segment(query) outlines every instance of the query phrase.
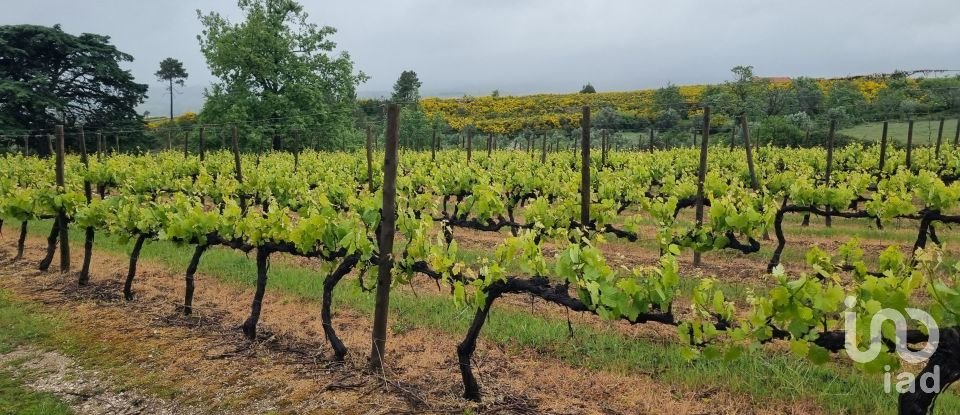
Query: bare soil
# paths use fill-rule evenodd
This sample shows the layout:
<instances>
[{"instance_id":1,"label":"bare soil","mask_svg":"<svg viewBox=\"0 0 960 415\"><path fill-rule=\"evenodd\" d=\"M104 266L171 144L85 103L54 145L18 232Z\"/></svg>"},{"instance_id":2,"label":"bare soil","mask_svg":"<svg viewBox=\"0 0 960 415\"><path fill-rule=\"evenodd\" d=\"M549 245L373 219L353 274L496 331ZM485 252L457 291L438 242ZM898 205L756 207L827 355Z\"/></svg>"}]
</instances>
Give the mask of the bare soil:
<instances>
[{"instance_id":1,"label":"bare soil","mask_svg":"<svg viewBox=\"0 0 960 415\"><path fill-rule=\"evenodd\" d=\"M173 415L180 414L189 415L202 413L198 408L182 405L174 400L159 398L139 390L129 390L121 391L110 381L108 376L95 370L84 369L70 357L56 351L45 351L37 348L24 346L4 354L0 354L0 367L9 367L15 377L25 379L25 386L36 391L50 393L56 396L79 415L127 415L142 414Z\"/></svg>"},{"instance_id":2,"label":"bare soil","mask_svg":"<svg viewBox=\"0 0 960 415\"><path fill-rule=\"evenodd\" d=\"M457 338L418 327L390 337L390 364L386 373L370 373L364 370L371 322L368 316L346 309L336 310L335 326L351 351L345 364L331 363L319 319L319 304L273 292L268 288L258 342L245 341L237 328L248 313L253 290L221 282L213 276L198 275L194 316L186 317L177 310L183 295L182 274L167 272L165 267L142 259L134 288L136 300L126 303L120 294L128 258L99 251L95 252L90 286L77 287L74 274L42 273L34 270L44 247L41 238L29 238L25 260L11 264L16 238L8 234L0 239L0 286L22 300L35 302L64 319L67 330L90 341L124 363L120 372L148 377L144 389L168 391L175 408L200 407L207 413L316 413L320 414L463 413L466 409L476 413L629 414L644 413L709 414L821 413L813 404L799 403L784 407L717 390L697 391L659 381L656 374L635 373L619 374L575 368L532 350L505 350L481 340L475 358L475 368L485 393L483 403L478 404L461 399L461 384L455 352ZM131 379L96 379L104 384L125 384ZM74 263L79 265L83 249L73 248Z\"/></svg>"}]
</instances>

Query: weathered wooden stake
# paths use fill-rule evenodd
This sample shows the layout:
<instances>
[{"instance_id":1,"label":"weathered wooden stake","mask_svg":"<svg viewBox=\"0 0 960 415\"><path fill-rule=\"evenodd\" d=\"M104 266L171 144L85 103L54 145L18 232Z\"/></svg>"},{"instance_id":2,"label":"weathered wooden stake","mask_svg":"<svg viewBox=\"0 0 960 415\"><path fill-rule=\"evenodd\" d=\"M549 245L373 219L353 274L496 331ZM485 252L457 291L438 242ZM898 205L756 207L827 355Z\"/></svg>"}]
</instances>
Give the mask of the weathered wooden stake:
<instances>
[{"instance_id":1,"label":"weathered wooden stake","mask_svg":"<svg viewBox=\"0 0 960 415\"><path fill-rule=\"evenodd\" d=\"M78 284L82 286L89 282L89 270L92 257L92 252L94 241L94 227L85 227L85 233L84 252L82 265L80 273L78 277ZM80 136L81 160L85 167L89 167L89 162L84 131L83 127L80 127L79 134ZM92 201L92 187L90 181L84 177L83 187L86 204L89 205Z\"/></svg>"},{"instance_id":2,"label":"weathered wooden stake","mask_svg":"<svg viewBox=\"0 0 960 415\"><path fill-rule=\"evenodd\" d=\"M541 164L545 164L546 160L547 152L547 136L545 132L542 137L542 144L541 161L540 159Z\"/></svg>"},{"instance_id":3,"label":"weathered wooden stake","mask_svg":"<svg viewBox=\"0 0 960 415\"><path fill-rule=\"evenodd\" d=\"M741 116L741 128L746 152L749 174L751 182L752 190L759 191L759 183L756 175L749 134L749 131L746 114Z\"/></svg>"},{"instance_id":4,"label":"weathered wooden stake","mask_svg":"<svg viewBox=\"0 0 960 415\"><path fill-rule=\"evenodd\" d=\"M704 212L704 186L707 164L707 154L709 137L710 117L710 107L704 107L703 124L703 128L701 142L697 186L697 196L695 206L696 225L698 229L702 227ZM701 266L701 256L699 252L694 251L693 264L695 268Z\"/></svg>"},{"instance_id":5,"label":"weathered wooden stake","mask_svg":"<svg viewBox=\"0 0 960 415\"><path fill-rule=\"evenodd\" d=\"M886 157L886 151L888 139L888 122L884 121L883 123L881 141L878 169L878 174L882 175L885 163Z\"/></svg>"},{"instance_id":6,"label":"weathered wooden stake","mask_svg":"<svg viewBox=\"0 0 960 415\"><path fill-rule=\"evenodd\" d=\"M199 132L198 146L199 158L200 161L203 162L205 158L204 143L205 127L201 125Z\"/></svg>"},{"instance_id":7,"label":"weathered wooden stake","mask_svg":"<svg viewBox=\"0 0 960 415\"><path fill-rule=\"evenodd\" d=\"M383 357L386 351L386 341L389 305L389 296L392 283L393 253L396 213L396 198L397 152L399 107L395 104L390 104L387 109L387 135L385 145L382 218L380 228L378 277L372 339L372 348L368 367L376 373L382 372L383 362Z\"/></svg>"},{"instance_id":8,"label":"weathered wooden stake","mask_svg":"<svg viewBox=\"0 0 960 415\"><path fill-rule=\"evenodd\" d=\"M734 151L735 147L736 128L737 128L735 121L731 126L730 150L730 151Z\"/></svg>"},{"instance_id":9,"label":"weathered wooden stake","mask_svg":"<svg viewBox=\"0 0 960 415\"><path fill-rule=\"evenodd\" d=\"M649 152L653 153L654 149L654 141L655 129L652 125L650 128L649 135Z\"/></svg>"},{"instance_id":10,"label":"weathered wooden stake","mask_svg":"<svg viewBox=\"0 0 960 415\"><path fill-rule=\"evenodd\" d=\"M435 125L432 132L431 147L431 161L435 161L436 157L437 145L437 128ZM370 143L368 138L368 149ZM368 136L369 138L369 128L368 126Z\"/></svg>"},{"instance_id":11,"label":"weathered wooden stake","mask_svg":"<svg viewBox=\"0 0 960 415\"><path fill-rule=\"evenodd\" d=\"M235 176L238 183L242 185L243 179L241 164L241 159L238 138L238 130L236 126L232 127L231 145L234 158ZM242 212L246 213L247 206L246 205L246 196L241 192L239 199L242 211Z\"/></svg>"},{"instance_id":12,"label":"weathered wooden stake","mask_svg":"<svg viewBox=\"0 0 960 415\"><path fill-rule=\"evenodd\" d=\"M825 186L829 189L832 170L834 143L834 139L836 124L836 120L831 120L827 140L827 162L825 176ZM832 216L830 215L831 207L827 205L826 210L825 223L827 227L832 227Z\"/></svg>"},{"instance_id":13,"label":"weathered wooden stake","mask_svg":"<svg viewBox=\"0 0 960 415\"><path fill-rule=\"evenodd\" d=\"M938 134L935 149L935 155L937 159L939 159L941 150L942 141L945 119L941 118L939 122Z\"/></svg>"},{"instance_id":14,"label":"weathered wooden stake","mask_svg":"<svg viewBox=\"0 0 960 415\"><path fill-rule=\"evenodd\" d=\"M601 168L605 167L607 163L607 146L608 148L607 139L607 130L601 130Z\"/></svg>"},{"instance_id":15,"label":"weathered wooden stake","mask_svg":"<svg viewBox=\"0 0 960 415\"><path fill-rule=\"evenodd\" d=\"M957 147L960 142L960 118L957 119L955 135L953 143L954 147Z\"/></svg>"},{"instance_id":16,"label":"weathered wooden stake","mask_svg":"<svg viewBox=\"0 0 960 415\"><path fill-rule=\"evenodd\" d=\"M472 129L468 128L466 138L467 159L468 165L472 158Z\"/></svg>"},{"instance_id":17,"label":"weathered wooden stake","mask_svg":"<svg viewBox=\"0 0 960 415\"><path fill-rule=\"evenodd\" d=\"M368 185L368 190L372 193L374 190L373 180L372 175L373 175L372 162L372 147L373 135L371 127L368 125L366 129L366 157L367 163Z\"/></svg>"},{"instance_id":18,"label":"weathered wooden stake","mask_svg":"<svg viewBox=\"0 0 960 415\"><path fill-rule=\"evenodd\" d=\"M580 214L581 225L585 228L589 227L590 223L591 182L590 177L590 149L591 145L590 138L591 115L589 106L583 106L582 110L581 131L582 138L581 145L581 216Z\"/></svg>"},{"instance_id":19,"label":"weathered wooden stake","mask_svg":"<svg viewBox=\"0 0 960 415\"><path fill-rule=\"evenodd\" d=\"M908 123L908 132L906 148L906 167L910 170L912 163L912 154L913 134L914 120L910 119Z\"/></svg>"},{"instance_id":20,"label":"weathered wooden stake","mask_svg":"<svg viewBox=\"0 0 960 415\"><path fill-rule=\"evenodd\" d=\"M60 224L59 229L60 251L60 273L66 273L70 271L70 259L67 216L65 210L61 208L57 214L57 220ZM57 144L56 159L56 183L58 188L58 192L65 192L64 164L65 162L65 146L64 129L63 125L56 125Z\"/></svg>"}]
</instances>

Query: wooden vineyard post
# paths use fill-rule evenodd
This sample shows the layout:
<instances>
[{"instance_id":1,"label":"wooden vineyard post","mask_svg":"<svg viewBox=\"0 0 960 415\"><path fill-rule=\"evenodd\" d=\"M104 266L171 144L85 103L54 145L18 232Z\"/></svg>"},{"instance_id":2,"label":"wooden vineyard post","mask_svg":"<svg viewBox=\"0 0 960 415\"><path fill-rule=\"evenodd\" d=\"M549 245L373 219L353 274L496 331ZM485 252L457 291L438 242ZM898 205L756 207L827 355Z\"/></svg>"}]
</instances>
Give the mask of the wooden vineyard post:
<instances>
[{"instance_id":1,"label":"wooden vineyard post","mask_svg":"<svg viewBox=\"0 0 960 415\"><path fill-rule=\"evenodd\" d=\"M547 155L547 136L545 132L542 137L542 145L541 158L540 160L541 164L545 164Z\"/></svg>"},{"instance_id":2,"label":"wooden vineyard post","mask_svg":"<svg viewBox=\"0 0 960 415\"><path fill-rule=\"evenodd\" d=\"M581 222L581 226L585 228L589 227L590 221L591 185L590 174L590 114L590 107L585 105L582 109L581 132L582 133L581 152L581 213L580 218Z\"/></svg>"},{"instance_id":3,"label":"wooden vineyard post","mask_svg":"<svg viewBox=\"0 0 960 415\"><path fill-rule=\"evenodd\" d=\"M378 277L377 282L375 312L373 325L372 344L369 366L372 371L380 373L383 366L383 356L386 351L387 324L389 307L389 295L392 282L393 252L396 212L396 192L398 123L399 107L395 104L389 104L387 111L387 134L385 143L382 218L380 227Z\"/></svg>"},{"instance_id":4,"label":"wooden vineyard post","mask_svg":"<svg viewBox=\"0 0 960 415\"><path fill-rule=\"evenodd\" d=\"M55 144L54 143L56 139L54 135L47 134L48 141L49 153L51 156L55 156L56 152Z\"/></svg>"},{"instance_id":5,"label":"wooden vineyard post","mask_svg":"<svg viewBox=\"0 0 960 415\"><path fill-rule=\"evenodd\" d=\"M98 162L102 161L103 145L102 131L97 131L96 135L97 145L97 156Z\"/></svg>"},{"instance_id":6,"label":"wooden vineyard post","mask_svg":"<svg viewBox=\"0 0 960 415\"><path fill-rule=\"evenodd\" d=\"M879 157L878 172L879 175L882 175L885 163L886 156L886 152L888 137L888 122L884 120L882 129L881 144Z\"/></svg>"},{"instance_id":7,"label":"wooden vineyard post","mask_svg":"<svg viewBox=\"0 0 960 415\"><path fill-rule=\"evenodd\" d=\"M367 163L368 185L368 189L371 193L374 191L372 174L373 176L372 161L372 142L373 138L372 131L371 127L368 125L366 129L366 157Z\"/></svg>"},{"instance_id":8,"label":"wooden vineyard post","mask_svg":"<svg viewBox=\"0 0 960 415\"><path fill-rule=\"evenodd\" d=\"M184 135L184 140L183 144L184 156L185 160L188 157L189 153L189 147L188 149L189 141L189 132L185 132Z\"/></svg>"},{"instance_id":9,"label":"wooden vineyard post","mask_svg":"<svg viewBox=\"0 0 960 415\"><path fill-rule=\"evenodd\" d=\"M654 152L654 141L655 129L652 125L650 128L649 135L649 152Z\"/></svg>"},{"instance_id":10,"label":"wooden vineyard post","mask_svg":"<svg viewBox=\"0 0 960 415\"><path fill-rule=\"evenodd\" d=\"M437 145L437 127L434 125L432 133L431 146L431 161L435 161L436 157ZM369 168L370 160L369 153L370 141L369 137L370 135L370 130L368 125L367 131L368 135L367 145L368 151L368 166Z\"/></svg>"},{"instance_id":11,"label":"wooden vineyard post","mask_svg":"<svg viewBox=\"0 0 960 415\"><path fill-rule=\"evenodd\" d=\"M746 154L749 174L751 182L752 190L759 191L759 185L755 170L754 162L753 158L748 126L747 123L747 116L745 114L741 116L741 127Z\"/></svg>"},{"instance_id":12,"label":"wooden vineyard post","mask_svg":"<svg viewBox=\"0 0 960 415\"><path fill-rule=\"evenodd\" d=\"M945 119L941 118L939 122L938 134L935 149L935 157L939 160L941 149L943 133L944 129Z\"/></svg>"},{"instance_id":13,"label":"wooden vineyard post","mask_svg":"<svg viewBox=\"0 0 960 415\"><path fill-rule=\"evenodd\" d=\"M692 146L695 148L697 144L697 132L695 127L692 127Z\"/></svg>"},{"instance_id":14,"label":"wooden vineyard post","mask_svg":"<svg viewBox=\"0 0 960 415\"><path fill-rule=\"evenodd\" d=\"M955 135L953 143L953 146L956 148L960 142L960 118L957 119Z\"/></svg>"},{"instance_id":15,"label":"wooden vineyard post","mask_svg":"<svg viewBox=\"0 0 960 415\"><path fill-rule=\"evenodd\" d=\"M120 153L120 135L121 134L117 133L113 136L115 136L115 153L118 154Z\"/></svg>"},{"instance_id":16,"label":"wooden vineyard post","mask_svg":"<svg viewBox=\"0 0 960 415\"><path fill-rule=\"evenodd\" d=\"M293 131L294 135L293 146L294 163L293 170L293 174L297 173L299 165L299 158L301 150L301 137L300 130L298 129Z\"/></svg>"},{"instance_id":17,"label":"wooden vineyard post","mask_svg":"<svg viewBox=\"0 0 960 415\"><path fill-rule=\"evenodd\" d=\"M85 231L84 252L82 265L78 280L78 284L82 286L89 282L89 269L92 256L92 252L94 241L94 227L86 227ZM80 127L79 133L80 137L81 161L85 167L89 167L89 161L85 137L84 127ZM92 201L92 189L90 181L84 177L83 187L86 204L89 205Z\"/></svg>"},{"instance_id":18,"label":"wooden vineyard post","mask_svg":"<svg viewBox=\"0 0 960 415\"><path fill-rule=\"evenodd\" d=\"M607 161L607 130L603 130L601 133L601 164L600 168L605 168Z\"/></svg>"},{"instance_id":19,"label":"wooden vineyard post","mask_svg":"<svg viewBox=\"0 0 960 415\"><path fill-rule=\"evenodd\" d=\"M913 134L914 120L910 119L908 123L908 130L906 148L906 167L910 170L912 163L912 154Z\"/></svg>"},{"instance_id":20,"label":"wooden vineyard post","mask_svg":"<svg viewBox=\"0 0 960 415\"><path fill-rule=\"evenodd\" d=\"M468 128L466 138L467 161L468 163L469 164L472 158L472 129Z\"/></svg>"},{"instance_id":21,"label":"wooden vineyard post","mask_svg":"<svg viewBox=\"0 0 960 415\"><path fill-rule=\"evenodd\" d=\"M487 138L487 156L488 160L491 157L493 149L493 135L489 134Z\"/></svg>"},{"instance_id":22,"label":"wooden vineyard post","mask_svg":"<svg viewBox=\"0 0 960 415\"><path fill-rule=\"evenodd\" d=\"M198 146L199 158L200 161L203 162L205 158L204 141L205 127L201 125L199 132Z\"/></svg>"},{"instance_id":23,"label":"wooden vineyard post","mask_svg":"<svg viewBox=\"0 0 960 415\"><path fill-rule=\"evenodd\" d=\"M29 134L25 135L24 136L24 143L23 154L25 157L29 155Z\"/></svg>"},{"instance_id":24,"label":"wooden vineyard post","mask_svg":"<svg viewBox=\"0 0 960 415\"><path fill-rule=\"evenodd\" d=\"M57 220L59 224L60 256L60 273L66 273L70 271L70 258L68 234L68 224L65 210L62 207L57 213ZM65 182L64 178L65 148L64 129L63 125L56 125L57 146L56 153L56 183L59 191L64 191Z\"/></svg>"},{"instance_id":25,"label":"wooden vineyard post","mask_svg":"<svg viewBox=\"0 0 960 415\"><path fill-rule=\"evenodd\" d=\"M836 120L831 120L827 140L827 160L825 176L825 186L829 188L832 170L834 143L834 139L836 124ZM826 209L825 223L827 227L832 227L832 218L830 214L831 207L827 206Z\"/></svg>"},{"instance_id":26,"label":"wooden vineyard post","mask_svg":"<svg viewBox=\"0 0 960 415\"><path fill-rule=\"evenodd\" d=\"M173 143L172 134L172 129L168 129L167 133L167 149L168 151L172 150L172 141Z\"/></svg>"},{"instance_id":27,"label":"wooden vineyard post","mask_svg":"<svg viewBox=\"0 0 960 415\"><path fill-rule=\"evenodd\" d=\"M707 155L709 135L710 119L710 107L704 107L703 123L703 127L701 139L700 154L697 185L697 193L695 205L696 226L699 230L703 225L704 208L704 186L707 164ZM701 266L701 255L699 251L694 251L693 264L695 268Z\"/></svg>"},{"instance_id":28,"label":"wooden vineyard post","mask_svg":"<svg viewBox=\"0 0 960 415\"><path fill-rule=\"evenodd\" d=\"M238 138L238 130L236 126L232 126L231 144L234 160L235 177L239 185L242 184L243 180L240 152ZM242 212L246 213L246 197L241 191L239 198Z\"/></svg>"},{"instance_id":29,"label":"wooden vineyard post","mask_svg":"<svg viewBox=\"0 0 960 415\"><path fill-rule=\"evenodd\" d=\"M734 151L735 147L736 127L737 127L735 121L731 126L730 150L730 152Z\"/></svg>"}]
</instances>

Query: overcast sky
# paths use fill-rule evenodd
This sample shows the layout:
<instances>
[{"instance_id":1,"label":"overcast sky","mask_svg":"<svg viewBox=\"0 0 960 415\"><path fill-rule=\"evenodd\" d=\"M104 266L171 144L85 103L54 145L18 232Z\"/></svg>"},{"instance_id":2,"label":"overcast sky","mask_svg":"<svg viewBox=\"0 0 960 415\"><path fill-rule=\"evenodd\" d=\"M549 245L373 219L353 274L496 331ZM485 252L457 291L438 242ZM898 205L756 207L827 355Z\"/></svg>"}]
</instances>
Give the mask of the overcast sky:
<instances>
[{"instance_id":1,"label":"overcast sky","mask_svg":"<svg viewBox=\"0 0 960 415\"><path fill-rule=\"evenodd\" d=\"M729 68L741 64L754 65L756 74L768 76L838 76L891 71L895 69L960 69L960 10L956 0L803 0L670 0L351 0L329 1L303 0L312 22L336 27L338 48L349 51L358 68L373 78L359 89L364 96L387 94L401 70L415 69L423 83L422 95L486 94L497 88L504 94L577 91L586 81L605 91L659 87L667 83L688 84L729 80ZM201 91L212 81L195 37L200 31L195 9L219 11L237 21L240 17L235 0L3 0L0 24L60 24L70 33L90 32L111 35L114 44L136 58L129 67L140 82L149 84L151 99L145 109L163 113L163 91L153 75L163 57L182 59L190 75L176 111L199 109Z\"/></svg>"}]
</instances>

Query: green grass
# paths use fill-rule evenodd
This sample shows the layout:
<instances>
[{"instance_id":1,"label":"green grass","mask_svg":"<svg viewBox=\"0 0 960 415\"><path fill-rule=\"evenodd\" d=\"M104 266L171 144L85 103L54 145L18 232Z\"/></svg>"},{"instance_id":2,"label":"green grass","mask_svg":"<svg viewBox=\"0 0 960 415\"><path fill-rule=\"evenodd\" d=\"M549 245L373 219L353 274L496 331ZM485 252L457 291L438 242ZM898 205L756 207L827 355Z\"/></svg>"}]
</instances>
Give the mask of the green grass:
<instances>
[{"instance_id":1,"label":"green grass","mask_svg":"<svg viewBox=\"0 0 960 415\"><path fill-rule=\"evenodd\" d=\"M48 338L57 327L56 323L40 315L35 307L12 301L5 292L0 291L0 353L5 353L21 345L34 343L44 338ZM29 415L33 414L42 415L72 414L70 408L55 396L51 394L31 391L25 387L23 383L25 379L14 376L12 368L0 366L0 415Z\"/></svg>"},{"instance_id":2,"label":"green grass","mask_svg":"<svg viewBox=\"0 0 960 415\"><path fill-rule=\"evenodd\" d=\"M0 415L46 415L73 414L72 410L55 396L45 393L33 392L25 388L20 380L13 377L11 373L5 370L0 370Z\"/></svg>"},{"instance_id":3,"label":"green grass","mask_svg":"<svg viewBox=\"0 0 960 415\"><path fill-rule=\"evenodd\" d=\"M755 402L776 406L777 402L813 401L830 412L857 413L893 413L896 407L896 396L882 393L881 376L869 377L850 368L837 365L816 366L786 354L769 350L754 351L733 362L700 361L688 364L681 356L681 348L671 339L650 339L638 338L602 324L574 324L574 336L569 336L566 320L560 317L546 317L502 305L495 306L483 333L484 338L509 350L543 353L577 367L623 373L649 373L656 381L682 385L693 390L715 388L752 397ZM459 339L463 336L472 318L472 312L455 307L449 297L444 295L415 295L407 289L398 289L391 297L391 325L404 331L420 327ZM276 260L270 271L269 293L280 293L319 301L322 285L320 275L314 271ZM224 249L213 249L202 258L200 272L240 286L252 286L255 278L255 262L240 253ZM158 263L176 274L182 273L190 257L192 248L173 244L151 242L145 246L141 257ZM374 302L371 294L362 292L353 278L340 285L335 296L335 309L351 309L371 315ZM124 255L130 247L111 238L99 237L96 248ZM946 394L938 401L942 413L960 413L960 401L955 394ZM43 234L49 231L49 223L32 224L32 232ZM79 241L83 236L78 232L72 232L72 239ZM204 288L201 284L196 294L202 297Z\"/></svg>"},{"instance_id":4,"label":"green grass","mask_svg":"<svg viewBox=\"0 0 960 415\"><path fill-rule=\"evenodd\" d=\"M914 122L913 141L915 145L935 144L939 127L939 119L934 120L918 120ZM862 124L838 131L842 134L870 142L879 142L882 135L882 121ZM904 122L888 122L888 138L890 142L907 143L908 123ZM957 127L957 119L955 118L945 120L943 139L943 143L952 143Z\"/></svg>"}]
</instances>

